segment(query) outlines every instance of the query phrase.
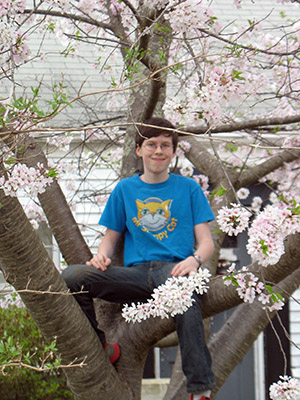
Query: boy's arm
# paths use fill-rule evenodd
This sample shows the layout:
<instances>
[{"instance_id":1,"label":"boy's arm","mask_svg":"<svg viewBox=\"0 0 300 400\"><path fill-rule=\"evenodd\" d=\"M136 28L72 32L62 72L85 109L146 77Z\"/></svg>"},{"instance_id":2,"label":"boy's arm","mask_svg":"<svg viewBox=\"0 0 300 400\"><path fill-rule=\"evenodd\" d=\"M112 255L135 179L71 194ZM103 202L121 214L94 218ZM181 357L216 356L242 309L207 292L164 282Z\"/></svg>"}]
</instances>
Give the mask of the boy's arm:
<instances>
[{"instance_id":1,"label":"boy's arm","mask_svg":"<svg viewBox=\"0 0 300 400\"><path fill-rule=\"evenodd\" d=\"M197 249L195 253L198 254L201 258L203 263L207 261L212 255L214 251L214 243L211 235L209 226L208 222L207 222L196 225L194 228L194 232L196 241L198 246Z\"/></svg>"},{"instance_id":2,"label":"boy's arm","mask_svg":"<svg viewBox=\"0 0 300 400\"><path fill-rule=\"evenodd\" d=\"M205 222L194 226L194 233L197 244L197 250L194 252L201 257L203 263L210 258L214 251L214 244L211 235L209 227L208 222ZM192 272L197 272L199 265L197 261L193 256L189 256L189 257L182 261L177 264L173 269L171 273L172 276L183 276Z\"/></svg>"},{"instance_id":3,"label":"boy's arm","mask_svg":"<svg viewBox=\"0 0 300 400\"><path fill-rule=\"evenodd\" d=\"M106 232L98 248L97 254L93 256L91 260L85 263L103 271L107 270L107 269L111 262L111 258L113 254L116 244L122 233L107 228Z\"/></svg>"}]
</instances>

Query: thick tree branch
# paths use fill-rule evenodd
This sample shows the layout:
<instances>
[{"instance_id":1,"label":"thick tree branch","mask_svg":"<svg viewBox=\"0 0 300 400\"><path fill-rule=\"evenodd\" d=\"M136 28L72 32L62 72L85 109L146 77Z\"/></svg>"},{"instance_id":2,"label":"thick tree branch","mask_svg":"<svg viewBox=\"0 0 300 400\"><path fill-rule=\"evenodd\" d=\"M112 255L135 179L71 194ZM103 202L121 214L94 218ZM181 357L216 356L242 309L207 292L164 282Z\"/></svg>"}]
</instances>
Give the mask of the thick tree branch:
<instances>
[{"instance_id":1,"label":"thick tree branch","mask_svg":"<svg viewBox=\"0 0 300 400\"><path fill-rule=\"evenodd\" d=\"M295 124L300 122L300 114L282 117L263 117L252 119L254 120L249 119L242 121L228 121L228 123L222 124L212 127L200 125L199 127L195 126L185 127L184 131L189 132L194 134L215 133L235 132L240 131L254 129L260 129L264 127L274 126L274 128L279 126L291 124Z\"/></svg>"},{"instance_id":2,"label":"thick tree branch","mask_svg":"<svg viewBox=\"0 0 300 400\"><path fill-rule=\"evenodd\" d=\"M202 143L196 137L192 136L182 137L182 140L187 141L191 146L189 151L184 154L187 158L194 166L199 172L209 177L210 183L215 187L221 183L227 180L223 170L218 159L207 150L207 145ZM230 172L228 169L228 173Z\"/></svg>"},{"instance_id":3,"label":"thick tree branch","mask_svg":"<svg viewBox=\"0 0 300 400\"><path fill-rule=\"evenodd\" d=\"M55 179L46 189L44 193L38 195L42 207L44 211L53 234L57 242L61 252L65 260L69 265L73 264L84 263L89 260L92 256L91 252L84 239L77 224L64 195L57 181ZM18 156L21 162L25 162L29 166L36 167L37 163L39 162L46 166L49 164L39 144L35 142L33 138L25 138L22 146L19 145L20 150Z\"/></svg>"},{"instance_id":4,"label":"thick tree branch","mask_svg":"<svg viewBox=\"0 0 300 400\"><path fill-rule=\"evenodd\" d=\"M35 9L34 12L35 15L42 15L49 16L66 19L67 20L71 20L79 22L81 22L107 30L113 31L112 26L109 24L98 21L93 18L89 16L89 17L82 14L76 14L57 11L49 9L45 10L39 9ZM31 9L26 9L23 14L32 14L33 10Z\"/></svg>"},{"instance_id":5,"label":"thick tree branch","mask_svg":"<svg viewBox=\"0 0 300 400\"><path fill-rule=\"evenodd\" d=\"M247 187L257 182L261 178L281 167L286 163L291 162L300 158L300 150L296 149L294 150L288 150L281 152L277 155L270 158L258 165L250 168L241 174L240 178L235 182L235 186L237 189L241 187Z\"/></svg>"},{"instance_id":6,"label":"thick tree branch","mask_svg":"<svg viewBox=\"0 0 300 400\"><path fill-rule=\"evenodd\" d=\"M253 304L242 303L227 321L224 326L212 339L209 346L213 360L213 369L217 377L217 386L213 393L215 393L219 390L235 367L242 359L250 349L260 333L265 329L269 322L276 314L275 312L269 314L258 300L255 300ZM300 269L297 269L280 283L280 289L289 294L284 296L286 301L300 285ZM229 344L225 346L224 343Z\"/></svg>"},{"instance_id":7,"label":"thick tree branch","mask_svg":"<svg viewBox=\"0 0 300 400\"><path fill-rule=\"evenodd\" d=\"M257 264L253 264L250 269L256 276L263 278L267 281L276 285L300 267L300 234L295 234L288 237L285 244L285 253L277 264L266 267L262 267ZM222 276L217 277L212 279L210 283L210 289L206 295L202 296L201 300L203 316L206 317L214 315L236 306L242 302L234 286L227 287L224 285Z\"/></svg>"},{"instance_id":8,"label":"thick tree branch","mask_svg":"<svg viewBox=\"0 0 300 400\"><path fill-rule=\"evenodd\" d=\"M213 396L218 392L230 374L241 361L246 354L253 345L259 334L265 329L269 322L276 314L276 312L270 313L263 309L263 304L256 299L253 304L245 303L240 304L226 322L219 332L212 336L208 346L210 350L213 362L213 370L216 376L217 387L213 390ZM175 369L172 374L176 375L176 381L172 388L169 388L164 400L185 400L187 395L186 392L186 380L182 373L181 366L175 363ZM290 294L285 296L286 301L299 286L300 282L300 270L298 269L280 283L280 289L285 291Z\"/></svg>"}]
</instances>

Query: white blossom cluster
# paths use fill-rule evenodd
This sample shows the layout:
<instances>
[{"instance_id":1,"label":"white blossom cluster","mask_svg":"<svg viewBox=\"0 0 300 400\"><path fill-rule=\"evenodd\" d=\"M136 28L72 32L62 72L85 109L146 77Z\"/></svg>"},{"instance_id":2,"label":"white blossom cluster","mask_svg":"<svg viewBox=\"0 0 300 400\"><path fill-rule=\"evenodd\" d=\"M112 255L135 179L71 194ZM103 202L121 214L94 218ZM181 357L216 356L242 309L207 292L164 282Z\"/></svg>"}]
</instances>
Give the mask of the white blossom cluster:
<instances>
[{"instance_id":1,"label":"white blossom cluster","mask_svg":"<svg viewBox=\"0 0 300 400\"><path fill-rule=\"evenodd\" d=\"M22 13L25 11L26 5L26 0L3 0L5 1L0 1L0 18L2 18L5 16L9 16L10 18L16 14L18 13Z\"/></svg>"},{"instance_id":2,"label":"white blossom cluster","mask_svg":"<svg viewBox=\"0 0 300 400\"><path fill-rule=\"evenodd\" d=\"M251 214L247 209L235 203L231 203L231 209L225 206L220 209L216 218L219 225L222 231L226 233L230 236L237 235L243 231L248 227L249 221Z\"/></svg>"},{"instance_id":3,"label":"white blossom cluster","mask_svg":"<svg viewBox=\"0 0 300 400\"><path fill-rule=\"evenodd\" d=\"M248 253L252 257L254 261L258 261L261 265L266 266L274 264L278 262L280 258L284 253L284 240L288 235L300 232L300 215L296 213L293 213L292 208L287 205L279 207L268 205L255 219L248 231L249 235L249 240L247 246Z\"/></svg>"},{"instance_id":4,"label":"white blossom cluster","mask_svg":"<svg viewBox=\"0 0 300 400\"><path fill-rule=\"evenodd\" d=\"M281 381L280 379L277 383L273 383L270 387L269 389L270 399L273 400L299 400L300 398L300 382L298 379L287 376L280 376Z\"/></svg>"},{"instance_id":5,"label":"white blossom cluster","mask_svg":"<svg viewBox=\"0 0 300 400\"><path fill-rule=\"evenodd\" d=\"M1 40L0 43L0 47L1 51L7 51L13 43L15 39L15 33L12 27L8 24L3 22L0 26L0 36Z\"/></svg>"},{"instance_id":6,"label":"white blossom cluster","mask_svg":"<svg viewBox=\"0 0 300 400\"><path fill-rule=\"evenodd\" d=\"M200 0L187 0L176 4L172 7L170 12L164 16L169 19L173 30L176 32L184 33L192 35L198 27L204 26L208 19L210 14L209 8ZM169 2L169 6L171 6L173 2Z\"/></svg>"},{"instance_id":7,"label":"white blossom cluster","mask_svg":"<svg viewBox=\"0 0 300 400\"><path fill-rule=\"evenodd\" d=\"M246 209L237 204L232 203L230 208L225 206L220 209L216 218L221 230L230 236L237 235L248 228L249 241L246 247L249 254L254 261L258 261L262 266L266 266L274 264L278 262L280 258L284 253L284 241L287 236L293 234L300 232L300 222L299 205L292 201L287 203L279 201L278 206L270 205L266 206L263 211L258 212L262 202L257 203L256 211L258 214L249 229L248 227L251 213Z\"/></svg>"},{"instance_id":8,"label":"white blossom cluster","mask_svg":"<svg viewBox=\"0 0 300 400\"><path fill-rule=\"evenodd\" d=\"M194 300L192 297L194 291L201 295L207 292L209 279L211 275L207 269L201 269L196 273L192 274L188 277L172 277L166 280L165 284L159 286L152 292L152 298L147 301L147 303L139 303L130 305L125 304L122 310L122 315L126 322L140 322L148 318L153 317L167 318L172 317L178 314L183 314L186 310L193 305Z\"/></svg>"},{"instance_id":9,"label":"white blossom cluster","mask_svg":"<svg viewBox=\"0 0 300 400\"><path fill-rule=\"evenodd\" d=\"M281 310L283 308L284 304L282 297L277 293L272 291L271 286L268 291L263 282L259 281L257 277L245 267L238 271L235 270L235 263L229 267L227 271L229 275L223 278L224 284L228 286L231 284L235 286L238 294L242 300L246 303L253 303L256 297L270 312Z\"/></svg>"},{"instance_id":10,"label":"white blossom cluster","mask_svg":"<svg viewBox=\"0 0 300 400\"><path fill-rule=\"evenodd\" d=\"M0 61L3 65L7 60L7 56L10 52L7 50L11 50L12 57L15 63L20 63L28 59L30 54L27 44L23 42L26 38L27 40L26 35L22 35L18 27L15 27L14 22L17 15L21 15L25 11L26 5L26 0L7 0L3 1L0 1Z\"/></svg>"},{"instance_id":11,"label":"white blossom cluster","mask_svg":"<svg viewBox=\"0 0 300 400\"><path fill-rule=\"evenodd\" d=\"M7 180L3 175L0 179L0 189L3 189L6 196L16 197L18 190L23 190L27 192L34 197L38 194L42 193L46 190L46 186L53 182L53 178L47 175L49 172L49 170L45 169L41 163L37 163L37 169L33 168L21 163L20 163L13 166L13 167Z\"/></svg>"},{"instance_id":12,"label":"white blossom cluster","mask_svg":"<svg viewBox=\"0 0 300 400\"><path fill-rule=\"evenodd\" d=\"M177 156L181 158L185 156L185 153L190 151L191 147L191 144L189 142L182 140L178 143L178 146L176 152Z\"/></svg>"},{"instance_id":13,"label":"white blossom cluster","mask_svg":"<svg viewBox=\"0 0 300 400\"><path fill-rule=\"evenodd\" d=\"M247 188L240 188L237 192L237 196L240 200L244 200L247 199L250 193L250 190Z\"/></svg>"},{"instance_id":14,"label":"white blossom cluster","mask_svg":"<svg viewBox=\"0 0 300 400\"><path fill-rule=\"evenodd\" d=\"M32 201L31 201L24 206L24 210L29 220L34 228L34 229L38 229L39 225L42 221L46 222L47 220L42 208L39 205Z\"/></svg>"}]
</instances>

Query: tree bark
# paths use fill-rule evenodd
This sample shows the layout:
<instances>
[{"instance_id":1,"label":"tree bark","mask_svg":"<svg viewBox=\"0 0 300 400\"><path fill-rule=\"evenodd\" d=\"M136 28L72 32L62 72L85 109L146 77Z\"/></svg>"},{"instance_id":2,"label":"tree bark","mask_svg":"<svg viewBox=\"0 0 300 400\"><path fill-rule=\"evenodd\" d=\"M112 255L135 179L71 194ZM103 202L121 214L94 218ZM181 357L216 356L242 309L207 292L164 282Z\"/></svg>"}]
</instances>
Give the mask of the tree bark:
<instances>
[{"instance_id":1,"label":"tree bark","mask_svg":"<svg viewBox=\"0 0 300 400\"><path fill-rule=\"evenodd\" d=\"M77 356L80 361L87 355L87 365L84 370L70 369L66 371L69 384L77 400L85 399L88 393L90 400L97 400L100 392L103 400L110 399L117 395L122 382L126 382L126 389L122 388L122 399L139 399L143 366L149 347L174 330L173 320L147 320L140 324L130 324L122 323L119 314L110 322L103 318L103 324L107 323L112 338L116 338L122 346L122 356L117 367L119 378L106 359L102 348L93 330L74 299L70 296L63 295L22 293L22 298L44 335L50 340L57 335L57 347L62 356L64 363L73 362ZM67 290L59 274L32 228L16 198L8 198L0 191L0 200L2 207L0 211L0 260L7 280L13 284L17 290L28 289L38 291L48 291L63 292ZM241 303L234 288L228 288L223 285L219 277L211 282L211 287L208 294L202 297L203 315L212 315ZM270 280L280 281L282 277L287 276L299 266L300 235L293 235L287 242L286 253L277 265L270 269L270 273L264 276ZM227 346L231 348L235 344L231 341ZM102 309L109 315L106 307Z\"/></svg>"},{"instance_id":2,"label":"tree bark","mask_svg":"<svg viewBox=\"0 0 300 400\"><path fill-rule=\"evenodd\" d=\"M236 366L241 362L243 358L253 345L258 336L266 327L271 319L276 316L277 312L269 313L264 309L262 304L256 299L253 304L245 303L240 304L221 329L211 339L208 345L212 358L213 363L212 367L216 377L216 387L212 392L212 397L218 392ZM186 381L181 368L180 357L177 357L173 370L172 379L173 385L170 385L166 394L163 400L186 400L188 395L186 389ZM287 301L294 291L298 289L300 282L300 270L298 269L280 283L280 290L284 290L286 294L284 299Z\"/></svg>"},{"instance_id":3,"label":"tree bark","mask_svg":"<svg viewBox=\"0 0 300 400\"><path fill-rule=\"evenodd\" d=\"M97 336L72 295L68 294L67 288L65 284L27 218L21 206L16 198L6 197L0 189L0 201L2 206L0 210L0 260L6 280L11 283L20 294L26 306L45 337L50 341L56 338L57 347L62 359L63 364L84 362L84 367L65 368L65 372L69 386L73 393L76 400L84 400L88 398L93 400L121 398L126 392L115 370L110 364L101 345ZM54 292L59 294L48 294Z\"/></svg>"},{"instance_id":4,"label":"tree bark","mask_svg":"<svg viewBox=\"0 0 300 400\"><path fill-rule=\"evenodd\" d=\"M213 369L217 377L217 387L213 392L213 396L219 390L235 367L243 358L252 346L260 333L266 328L269 322L278 312L270 313L264 309L263 304L256 299L253 304L245 303L240 305L226 322L223 328L214 336L209 344L209 348L213 359ZM280 290L284 291L284 296L286 302L294 291L299 288L300 280L300 270L298 269L279 283ZM233 345L225 346L223 345L229 342Z\"/></svg>"}]
</instances>

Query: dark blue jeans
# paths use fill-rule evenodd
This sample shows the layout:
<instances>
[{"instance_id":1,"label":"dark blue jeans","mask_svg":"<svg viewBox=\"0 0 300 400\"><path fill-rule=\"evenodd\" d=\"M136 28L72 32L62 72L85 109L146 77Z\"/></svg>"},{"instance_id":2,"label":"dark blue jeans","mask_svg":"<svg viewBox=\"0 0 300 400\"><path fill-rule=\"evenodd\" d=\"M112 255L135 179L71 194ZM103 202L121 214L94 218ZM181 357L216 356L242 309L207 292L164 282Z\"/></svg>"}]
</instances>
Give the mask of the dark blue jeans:
<instances>
[{"instance_id":1,"label":"dark blue jeans","mask_svg":"<svg viewBox=\"0 0 300 400\"><path fill-rule=\"evenodd\" d=\"M171 271L176 263L156 261L128 268L122 267L109 267L107 271L103 272L91 266L83 265L71 265L62 272L62 276L72 292L86 291L88 293L76 294L75 297L84 312L104 345L105 341L105 335L98 327L92 298L100 298L109 301L119 303L145 302L150 298L154 288L164 283L171 275ZM215 380L211 367L211 358L206 344L199 299L194 293L195 303L184 314L176 315L174 319L181 349L182 365L183 371L187 379L187 392L195 393L214 388Z\"/></svg>"}]
</instances>

